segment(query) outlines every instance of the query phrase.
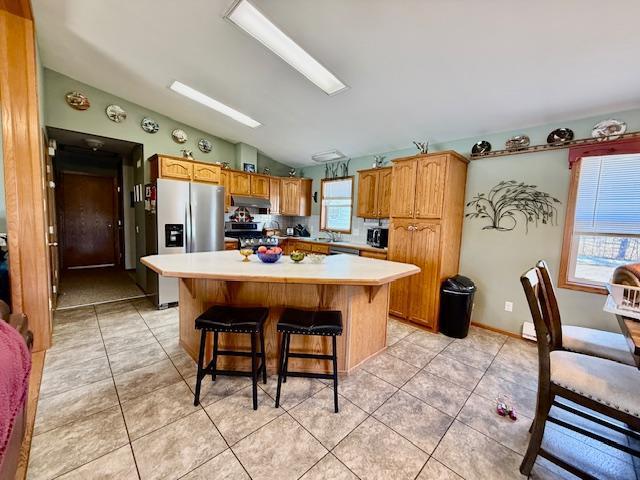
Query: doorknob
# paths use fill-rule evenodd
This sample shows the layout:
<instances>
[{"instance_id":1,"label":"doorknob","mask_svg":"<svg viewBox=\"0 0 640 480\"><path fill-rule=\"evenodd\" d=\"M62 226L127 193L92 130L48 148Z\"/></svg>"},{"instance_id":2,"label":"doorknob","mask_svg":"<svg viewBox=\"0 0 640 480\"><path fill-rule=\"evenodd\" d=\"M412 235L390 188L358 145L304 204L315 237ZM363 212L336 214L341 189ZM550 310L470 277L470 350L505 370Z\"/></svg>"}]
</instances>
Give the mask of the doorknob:
<instances>
[{"instance_id":1,"label":"doorknob","mask_svg":"<svg viewBox=\"0 0 640 480\"><path fill-rule=\"evenodd\" d=\"M51 242L47 244L49 245L48 246L56 247L58 246L58 242Z\"/></svg>"}]
</instances>

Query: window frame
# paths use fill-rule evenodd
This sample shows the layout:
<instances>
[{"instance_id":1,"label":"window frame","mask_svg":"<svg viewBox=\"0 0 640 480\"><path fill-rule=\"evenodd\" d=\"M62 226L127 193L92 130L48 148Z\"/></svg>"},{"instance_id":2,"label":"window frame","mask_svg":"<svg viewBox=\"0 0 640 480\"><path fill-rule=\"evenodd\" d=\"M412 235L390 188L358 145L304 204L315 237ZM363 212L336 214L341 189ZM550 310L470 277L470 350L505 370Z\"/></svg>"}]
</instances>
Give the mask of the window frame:
<instances>
[{"instance_id":1,"label":"window frame","mask_svg":"<svg viewBox=\"0 0 640 480\"><path fill-rule=\"evenodd\" d=\"M569 166L571 170L563 236L558 282L558 287L561 288L605 295L608 293L606 287L590 283L579 282L570 278L571 267L574 261L573 254L575 213L581 166L581 159L586 157L628 154L640 154L640 139L633 137L619 140L607 141L596 144L569 148Z\"/></svg>"},{"instance_id":2,"label":"window frame","mask_svg":"<svg viewBox=\"0 0 640 480\"><path fill-rule=\"evenodd\" d=\"M332 232L346 234L351 234L352 230L354 207L354 176L345 176L347 177L329 178L321 179L320 192L320 219L319 230L325 232ZM343 181L348 179L351 183L351 194L350 207L349 226L347 230L330 229L324 227L324 208L323 204L324 198L324 185L326 182L339 181Z\"/></svg>"}]
</instances>

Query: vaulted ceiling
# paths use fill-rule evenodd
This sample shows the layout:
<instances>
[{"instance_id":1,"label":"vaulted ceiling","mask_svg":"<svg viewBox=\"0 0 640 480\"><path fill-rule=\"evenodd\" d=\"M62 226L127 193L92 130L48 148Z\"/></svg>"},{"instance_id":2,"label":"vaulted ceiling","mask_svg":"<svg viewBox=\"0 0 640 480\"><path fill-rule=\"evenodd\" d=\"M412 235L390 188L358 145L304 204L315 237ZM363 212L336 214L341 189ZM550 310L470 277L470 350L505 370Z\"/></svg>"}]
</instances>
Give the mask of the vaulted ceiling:
<instances>
[{"instance_id":1,"label":"vaulted ceiling","mask_svg":"<svg viewBox=\"0 0 640 480\"><path fill-rule=\"evenodd\" d=\"M263 13L351 88L330 97L244 32L223 18L233 0L186 0L178 2L151 0L113 0L98 2L83 0L33 0L39 45L43 63L47 67L221 137L252 144L273 158L295 165L311 164L310 155L337 147L349 157L407 147L415 139L431 139L431 143L600 114L640 106L640 75L638 23L640 4L637 0L598 1L590 0L483 0L251 0ZM253 130L171 91L167 87L177 79L260 121L263 125Z\"/></svg>"}]
</instances>

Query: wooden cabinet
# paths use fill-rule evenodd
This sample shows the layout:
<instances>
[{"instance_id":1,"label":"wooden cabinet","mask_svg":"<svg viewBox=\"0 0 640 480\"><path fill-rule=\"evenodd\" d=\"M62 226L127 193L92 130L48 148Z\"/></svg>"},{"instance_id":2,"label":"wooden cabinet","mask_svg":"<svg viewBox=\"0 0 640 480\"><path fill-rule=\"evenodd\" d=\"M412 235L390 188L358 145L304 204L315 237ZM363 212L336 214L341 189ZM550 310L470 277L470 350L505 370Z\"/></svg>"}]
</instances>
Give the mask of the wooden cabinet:
<instances>
[{"instance_id":1,"label":"wooden cabinet","mask_svg":"<svg viewBox=\"0 0 640 480\"><path fill-rule=\"evenodd\" d=\"M441 217L443 204L447 159L447 155L437 155L433 156L428 156L417 160L415 197L414 208L414 218L434 219Z\"/></svg>"},{"instance_id":2,"label":"wooden cabinet","mask_svg":"<svg viewBox=\"0 0 640 480\"><path fill-rule=\"evenodd\" d=\"M280 215L303 216L309 216L311 213L311 179L293 178L282 178L280 181Z\"/></svg>"},{"instance_id":3,"label":"wooden cabinet","mask_svg":"<svg viewBox=\"0 0 640 480\"><path fill-rule=\"evenodd\" d=\"M172 178L184 180L191 180L193 169L193 163L187 160L180 160L169 157L159 157L159 176L162 178Z\"/></svg>"},{"instance_id":4,"label":"wooden cabinet","mask_svg":"<svg viewBox=\"0 0 640 480\"><path fill-rule=\"evenodd\" d=\"M231 195L244 195L249 196L251 192L250 175L247 173L235 171L230 171L230 191Z\"/></svg>"},{"instance_id":5,"label":"wooden cabinet","mask_svg":"<svg viewBox=\"0 0 640 480\"><path fill-rule=\"evenodd\" d=\"M377 251L364 250L360 250L359 256L368 258L372 258L382 260L386 260L387 258L387 254L385 251L375 252Z\"/></svg>"},{"instance_id":6,"label":"wooden cabinet","mask_svg":"<svg viewBox=\"0 0 640 480\"><path fill-rule=\"evenodd\" d=\"M358 201L357 216L367 218L376 218L378 211L377 205L378 201L377 192L379 175L377 171L373 170L368 170L366 171L358 172Z\"/></svg>"},{"instance_id":7,"label":"wooden cabinet","mask_svg":"<svg viewBox=\"0 0 640 480\"><path fill-rule=\"evenodd\" d=\"M193 180L196 181L208 183L219 184L220 180L221 167L218 165L199 163L193 163Z\"/></svg>"},{"instance_id":8,"label":"wooden cabinet","mask_svg":"<svg viewBox=\"0 0 640 480\"><path fill-rule=\"evenodd\" d=\"M392 168L383 168L360 171L358 181L358 199L357 216L367 218L389 218L390 193L392 173Z\"/></svg>"},{"instance_id":9,"label":"wooden cabinet","mask_svg":"<svg viewBox=\"0 0 640 480\"><path fill-rule=\"evenodd\" d=\"M250 195L256 197L269 198L270 186L270 176L260 175L255 175L250 175Z\"/></svg>"},{"instance_id":10,"label":"wooden cabinet","mask_svg":"<svg viewBox=\"0 0 640 480\"><path fill-rule=\"evenodd\" d=\"M230 179L230 170L222 169L220 173L220 183L224 188L225 208L225 212L229 212L231 204Z\"/></svg>"},{"instance_id":11,"label":"wooden cabinet","mask_svg":"<svg viewBox=\"0 0 640 480\"><path fill-rule=\"evenodd\" d=\"M237 250L238 248L238 240L225 240L224 244L225 250Z\"/></svg>"},{"instance_id":12,"label":"wooden cabinet","mask_svg":"<svg viewBox=\"0 0 640 480\"><path fill-rule=\"evenodd\" d=\"M415 161L401 161L393 163L392 172L393 179L391 188L390 213L391 217L413 218L413 214L415 194L416 175L417 165Z\"/></svg>"},{"instance_id":13,"label":"wooden cabinet","mask_svg":"<svg viewBox=\"0 0 640 480\"><path fill-rule=\"evenodd\" d=\"M390 297L390 313L433 329L437 331L439 316L439 289L443 280L458 273L459 255L464 207L464 195L468 160L454 152L441 152L437 154L430 154L394 160L391 202L391 213L392 219L389 230L389 245L388 256L390 260L418 265L422 271L418 274L392 283Z\"/></svg>"},{"instance_id":14,"label":"wooden cabinet","mask_svg":"<svg viewBox=\"0 0 640 480\"><path fill-rule=\"evenodd\" d=\"M281 182L280 178L276 177L269 177L269 197L271 206L270 213L276 215L280 214L280 186Z\"/></svg>"}]
</instances>

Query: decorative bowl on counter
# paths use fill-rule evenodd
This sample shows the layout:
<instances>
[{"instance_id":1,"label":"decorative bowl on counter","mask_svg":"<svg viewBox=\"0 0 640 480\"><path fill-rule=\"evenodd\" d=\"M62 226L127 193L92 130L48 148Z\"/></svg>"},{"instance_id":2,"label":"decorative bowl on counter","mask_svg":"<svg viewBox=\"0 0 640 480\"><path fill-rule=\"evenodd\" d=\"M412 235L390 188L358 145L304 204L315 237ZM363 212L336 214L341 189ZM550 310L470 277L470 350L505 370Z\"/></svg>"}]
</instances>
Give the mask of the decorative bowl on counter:
<instances>
[{"instance_id":1,"label":"decorative bowl on counter","mask_svg":"<svg viewBox=\"0 0 640 480\"><path fill-rule=\"evenodd\" d=\"M293 262L298 263L302 261L305 257L305 253L297 250L295 250L290 253L290 257Z\"/></svg>"},{"instance_id":2,"label":"decorative bowl on counter","mask_svg":"<svg viewBox=\"0 0 640 480\"><path fill-rule=\"evenodd\" d=\"M326 257L326 255L318 254L308 254L306 256L310 262L314 264L318 264L323 263Z\"/></svg>"},{"instance_id":3,"label":"decorative bowl on counter","mask_svg":"<svg viewBox=\"0 0 640 480\"><path fill-rule=\"evenodd\" d=\"M254 253L252 249L250 248L243 248L239 250L239 253L244 257L243 262L249 262L249 256L250 256Z\"/></svg>"},{"instance_id":4,"label":"decorative bowl on counter","mask_svg":"<svg viewBox=\"0 0 640 480\"><path fill-rule=\"evenodd\" d=\"M281 252L279 253L258 252L257 254L259 259L264 263L275 263L281 258L282 254Z\"/></svg>"}]
</instances>

